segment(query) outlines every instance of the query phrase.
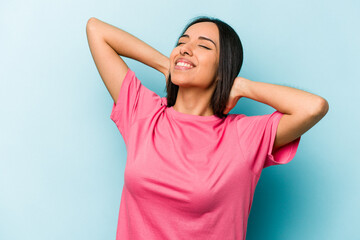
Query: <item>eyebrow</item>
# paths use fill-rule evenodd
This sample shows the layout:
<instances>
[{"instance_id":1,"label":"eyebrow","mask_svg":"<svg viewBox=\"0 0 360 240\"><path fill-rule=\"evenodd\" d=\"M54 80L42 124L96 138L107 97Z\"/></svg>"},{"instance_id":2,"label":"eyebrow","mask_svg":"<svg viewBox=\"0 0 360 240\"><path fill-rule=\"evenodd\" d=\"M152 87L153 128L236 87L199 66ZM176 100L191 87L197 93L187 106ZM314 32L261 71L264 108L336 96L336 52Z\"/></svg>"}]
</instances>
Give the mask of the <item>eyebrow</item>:
<instances>
[{"instance_id":1,"label":"eyebrow","mask_svg":"<svg viewBox=\"0 0 360 240\"><path fill-rule=\"evenodd\" d=\"M212 42L215 46L217 49L217 46L214 41L208 38L203 36L199 36L198 39L205 40ZM188 36L190 35L185 34L180 37L179 38L179 39L183 37L191 38Z\"/></svg>"}]
</instances>

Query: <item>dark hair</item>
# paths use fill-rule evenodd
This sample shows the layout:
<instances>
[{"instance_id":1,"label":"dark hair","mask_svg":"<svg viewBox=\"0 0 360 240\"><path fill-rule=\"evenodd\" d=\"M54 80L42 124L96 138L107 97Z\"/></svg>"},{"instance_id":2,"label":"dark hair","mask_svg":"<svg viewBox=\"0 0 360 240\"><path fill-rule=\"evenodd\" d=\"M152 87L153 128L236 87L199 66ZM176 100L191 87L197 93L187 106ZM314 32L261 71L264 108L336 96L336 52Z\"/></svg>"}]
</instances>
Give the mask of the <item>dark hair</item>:
<instances>
[{"instance_id":1,"label":"dark hair","mask_svg":"<svg viewBox=\"0 0 360 240\"><path fill-rule=\"evenodd\" d=\"M239 37L232 27L226 23L216 18L202 16L196 18L187 24L180 36L184 34L189 27L197 23L204 22L211 22L217 25L219 32L220 51L218 71L217 71L219 79L217 82L215 89L211 98L210 105L215 115L221 118L226 117L224 113L233 83L240 71L243 61L243 48ZM172 83L170 73L169 75L166 88L167 94L167 107L171 107L175 104L179 87L179 86Z\"/></svg>"}]
</instances>

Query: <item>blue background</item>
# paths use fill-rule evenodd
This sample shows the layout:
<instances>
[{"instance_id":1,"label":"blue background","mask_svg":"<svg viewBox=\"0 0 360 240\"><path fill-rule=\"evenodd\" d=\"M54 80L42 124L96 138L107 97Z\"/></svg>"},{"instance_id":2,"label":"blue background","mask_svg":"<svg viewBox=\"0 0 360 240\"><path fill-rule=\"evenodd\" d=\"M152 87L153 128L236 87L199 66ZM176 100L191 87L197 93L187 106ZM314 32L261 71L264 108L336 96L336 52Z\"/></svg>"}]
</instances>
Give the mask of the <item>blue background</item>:
<instances>
[{"instance_id":1,"label":"blue background","mask_svg":"<svg viewBox=\"0 0 360 240\"><path fill-rule=\"evenodd\" d=\"M319 123L303 136L296 157L288 164L264 169L257 187L249 219L247 240L270 239L284 240L325 239L360 239L359 149L359 129L360 47L360 1L290 1L284 0L232 1L228 0L216 1L137 1L25 1L2 1L0 11L0 69L0 101L1 105L0 132L0 240L37 239L115 239L126 157L126 150L123 139L110 117L113 102L102 81L91 56L86 36L86 22L92 16L130 32L168 56L185 24L194 17L202 14L217 17L232 25L241 38L244 49L244 64L239 75L252 80L287 85L315 93L327 99L330 105L329 113ZM126 63L134 70L145 86L164 97L165 79L155 70L127 58ZM241 99L231 112L252 115L271 113L274 109L248 99Z\"/></svg>"}]
</instances>

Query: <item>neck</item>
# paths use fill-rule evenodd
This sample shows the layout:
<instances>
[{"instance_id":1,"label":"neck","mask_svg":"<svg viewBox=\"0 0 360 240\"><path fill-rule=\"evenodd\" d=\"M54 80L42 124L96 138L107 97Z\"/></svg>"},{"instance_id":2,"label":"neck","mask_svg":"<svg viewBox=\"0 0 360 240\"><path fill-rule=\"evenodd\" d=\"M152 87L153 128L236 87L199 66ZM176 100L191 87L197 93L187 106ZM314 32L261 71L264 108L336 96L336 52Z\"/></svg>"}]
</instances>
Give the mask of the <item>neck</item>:
<instances>
[{"instance_id":1,"label":"neck","mask_svg":"<svg viewBox=\"0 0 360 240\"><path fill-rule=\"evenodd\" d=\"M213 111L209 103L214 89L205 89L207 90L196 88L185 88L180 86L178 92L176 101L173 109L179 112L187 114L202 116L209 116L214 115Z\"/></svg>"}]
</instances>

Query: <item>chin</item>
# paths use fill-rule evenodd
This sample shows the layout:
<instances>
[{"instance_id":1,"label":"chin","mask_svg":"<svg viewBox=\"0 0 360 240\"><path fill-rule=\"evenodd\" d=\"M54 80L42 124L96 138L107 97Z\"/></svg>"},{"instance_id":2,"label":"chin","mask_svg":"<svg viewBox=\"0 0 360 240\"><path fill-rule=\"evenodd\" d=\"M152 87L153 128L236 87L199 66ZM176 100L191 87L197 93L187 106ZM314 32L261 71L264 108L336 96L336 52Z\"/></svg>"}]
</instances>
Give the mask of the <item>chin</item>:
<instances>
[{"instance_id":1,"label":"chin","mask_svg":"<svg viewBox=\"0 0 360 240\"><path fill-rule=\"evenodd\" d=\"M191 83L191 79L190 81L189 77L183 76L179 76L179 74L171 74L171 82L176 85L181 86L189 86L189 83Z\"/></svg>"},{"instance_id":2,"label":"chin","mask_svg":"<svg viewBox=\"0 0 360 240\"><path fill-rule=\"evenodd\" d=\"M194 85L192 85L187 81L175 80L171 79L171 82L176 85L180 87L180 86L183 87L190 87Z\"/></svg>"}]
</instances>

